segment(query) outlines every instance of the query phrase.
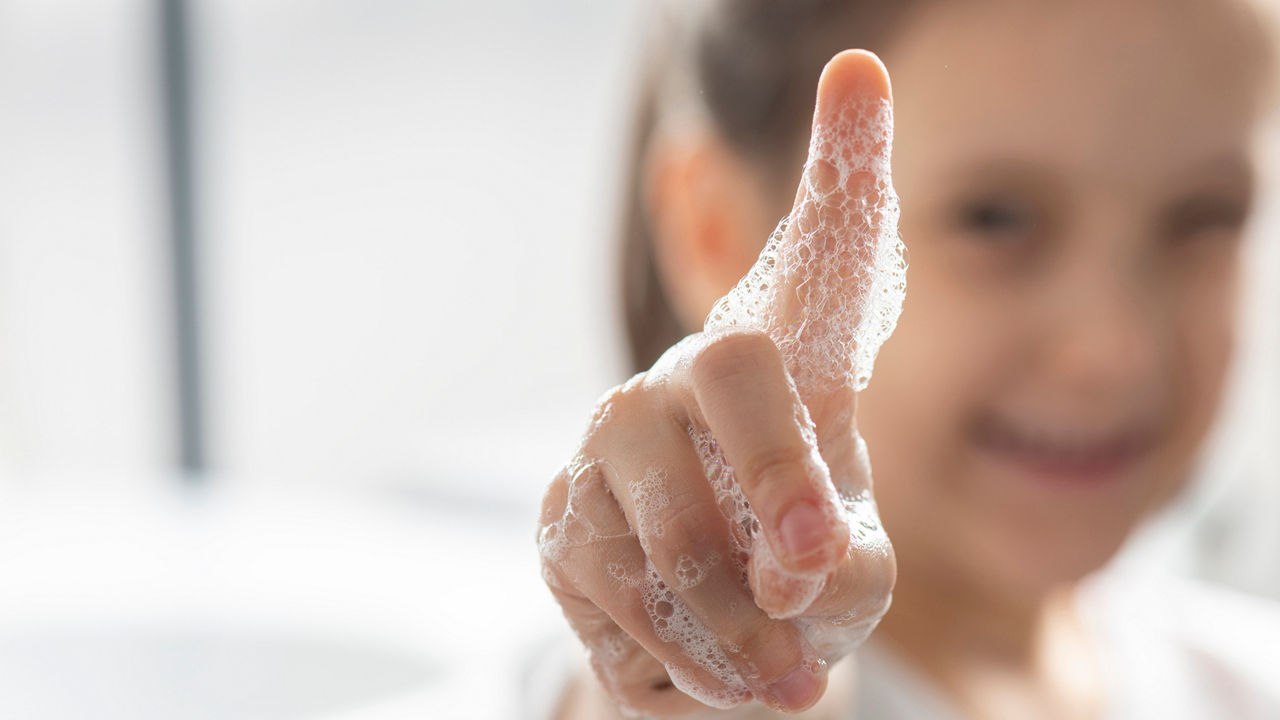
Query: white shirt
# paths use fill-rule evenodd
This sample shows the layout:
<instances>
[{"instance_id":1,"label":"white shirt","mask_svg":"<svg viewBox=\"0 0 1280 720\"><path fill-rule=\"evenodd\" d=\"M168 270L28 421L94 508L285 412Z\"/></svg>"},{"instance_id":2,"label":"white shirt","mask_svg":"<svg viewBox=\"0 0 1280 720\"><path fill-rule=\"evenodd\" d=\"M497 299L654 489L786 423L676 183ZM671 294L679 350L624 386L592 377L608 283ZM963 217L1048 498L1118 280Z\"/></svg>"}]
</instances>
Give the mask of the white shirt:
<instances>
[{"instance_id":1,"label":"white shirt","mask_svg":"<svg viewBox=\"0 0 1280 720\"><path fill-rule=\"evenodd\" d=\"M1087 585L1080 590L1079 603L1100 654L1106 692L1102 717L1106 720L1280 720L1280 605L1248 595L1188 580L1170 580L1131 587L1106 580ZM852 720L964 720L948 700L899 657L873 639L857 651L855 692L848 717Z\"/></svg>"}]
</instances>

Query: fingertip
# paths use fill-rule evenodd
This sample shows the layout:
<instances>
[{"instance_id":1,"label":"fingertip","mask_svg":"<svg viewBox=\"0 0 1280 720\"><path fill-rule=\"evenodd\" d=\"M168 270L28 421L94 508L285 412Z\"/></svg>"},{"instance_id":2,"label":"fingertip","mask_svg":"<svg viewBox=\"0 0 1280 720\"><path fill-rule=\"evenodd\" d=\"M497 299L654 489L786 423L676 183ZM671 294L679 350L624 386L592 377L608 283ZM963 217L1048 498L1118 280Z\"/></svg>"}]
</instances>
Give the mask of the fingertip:
<instances>
[{"instance_id":1,"label":"fingertip","mask_svg":"<svg viewBox=\"0 0 1280 720\"><path fill-rule=\"evenodd\" d=\"M848 528L841 514L827 498L817 498L813 501L802 498L785 507L783 511L777 518L774 536L781 547L775 555L785 571L807 575L829 571L837 565L847 549Z\"/></svg>"},{"instance_id":2,"label":"fingertip","mask_svg":"<svg viewBox=\"0 0 1280 720\"><path fill-rule=\"evenodd\" d=\"M812 564L822 567L834 559L831 545L833 539L826 513L810 502L802 500L797 502L784 512L779 522L778 534L786 551L781 555L785 564L798 566L792 570L808 569L804 565Z\"/></svg>"},{"instance_id":3,"label":"fingertip","mask_svg":"<svg viewBox=\"0 0 1280 720\"><path fill-rule=\"evenodd\" d=\"M749 585L757 606L770 617L776 619L790 619L802 616L821 594L831 574L848 550L836 552L837 541L824 542L822 551L801 559L782 560L775 548L780 542L757 543L753 548L748 577Z\"/></svg>"},{"instance_id":4,"label":"fingertip","mask_svg":"<svg viewBox=\"0 0 1280 720\"><path fill-rule=\"evenodd\" d=\"M861 49L849 49L836 54L824 67L818 85L818 108L824 107L824 100L838 102L859 95L870 95L892 102L892 91L888 72L881 60L872 52Z\"/></svg>"},{"instance_id":5,"label":"fingertip","mask_svg":"<svg viewBox=\"0 0 1280 720\"><path fill-rule=\"evenodd\" d=\"M808 709L815 705L825 692L828 680L825 665L820 659L810 663L803 663L769 686L769 701L776 709L789 713L797 713Z\"/></svg>"}]
</instances>

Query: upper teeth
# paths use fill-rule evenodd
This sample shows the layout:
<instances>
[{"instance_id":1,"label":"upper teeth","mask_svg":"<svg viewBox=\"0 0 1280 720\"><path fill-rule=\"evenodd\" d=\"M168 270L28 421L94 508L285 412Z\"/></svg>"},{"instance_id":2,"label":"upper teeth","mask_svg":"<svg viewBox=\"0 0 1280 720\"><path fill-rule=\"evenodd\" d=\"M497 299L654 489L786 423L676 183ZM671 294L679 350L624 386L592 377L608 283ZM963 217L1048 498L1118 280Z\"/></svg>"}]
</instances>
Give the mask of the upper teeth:
<instances>
[{"instance_id":1,"label":"upper teeth","mask_svg":"<svg viewBox=\"0 0 1280 720\"><path fill-rule=\"evenodd\" d=\"M1095 430L1051 428L1043 425L1031 425L999 423L995 428L995 437L1002 443L1060 455L1080 457L1113 449L1124 440L1124 434L1120 432L1099 433Z\"/></svg>"}]
</instances>

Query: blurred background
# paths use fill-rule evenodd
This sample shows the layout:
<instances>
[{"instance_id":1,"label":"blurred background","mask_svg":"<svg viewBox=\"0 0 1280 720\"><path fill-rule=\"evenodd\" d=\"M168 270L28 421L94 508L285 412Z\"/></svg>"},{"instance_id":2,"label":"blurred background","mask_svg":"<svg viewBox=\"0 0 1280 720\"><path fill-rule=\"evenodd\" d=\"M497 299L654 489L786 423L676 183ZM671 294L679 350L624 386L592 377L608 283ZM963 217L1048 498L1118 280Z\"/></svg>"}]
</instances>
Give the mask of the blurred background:
<instances>
[{"instance_id":1,"label":"blurred background","mask_svg":"<svg viewBox=\"0 0 1280 720\"><path fill-rule=\"evenodd\" d=\"M596 396L626 376L614 295L613 237L619 171L643 14L641 2L404 0L94 0L0 0L0 717L520 717L546 640L561 631L557 612L540 584L533 546L535 508L543 486L572 448ZM1280 288L1260 280L1280 273L1279 129L1268 145L1268 189L1254 227L1244 347L1231 397L1199 485L1119 561L1135 569L1211 577L1247 591L1280 598Z\"/></svg>"}]
</instances>

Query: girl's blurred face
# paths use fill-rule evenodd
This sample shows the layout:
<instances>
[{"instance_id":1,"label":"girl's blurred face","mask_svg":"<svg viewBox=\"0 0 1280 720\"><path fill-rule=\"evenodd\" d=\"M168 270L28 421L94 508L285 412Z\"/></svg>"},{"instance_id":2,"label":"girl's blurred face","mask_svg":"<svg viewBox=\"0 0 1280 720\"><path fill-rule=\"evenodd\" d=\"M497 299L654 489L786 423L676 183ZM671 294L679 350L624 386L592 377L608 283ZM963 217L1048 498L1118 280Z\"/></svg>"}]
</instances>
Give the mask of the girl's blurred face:
<instances>
[{"instance_id":1,"label":"girl's blurred face","mask_svg":"<svg viewBox=\"0 0 1280 720\"><path fill-rule=\"evenodd\" d=\"M1139 520L1182 487L1215 412L1232 348L1240 237L1253 192L1250 145L1258 102L1260 63L1241 39L1241 20L1221 2L1083 0L1069 3L1029 2L937 3L913 20L886 60L893 77L897 123L893 172L903 205L902 232L910 252L907 304L898 329L879 355L873 382L859 399L859 424L870 446L881 509L906 575L925 569L955 573L993 589L1038 591L1082 575L1104 563Z\"/></svg>"}]
</instances>

